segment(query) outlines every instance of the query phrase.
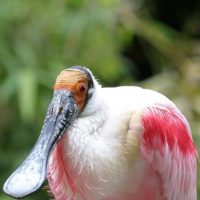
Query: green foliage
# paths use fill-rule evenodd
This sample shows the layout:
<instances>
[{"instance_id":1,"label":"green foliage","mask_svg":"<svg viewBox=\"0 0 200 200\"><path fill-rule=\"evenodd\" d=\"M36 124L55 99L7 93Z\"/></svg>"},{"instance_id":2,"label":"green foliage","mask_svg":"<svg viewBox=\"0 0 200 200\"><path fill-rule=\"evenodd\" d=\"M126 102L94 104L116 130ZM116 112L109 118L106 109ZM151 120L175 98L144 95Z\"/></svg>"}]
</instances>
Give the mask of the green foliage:
<instances>
[{"instance_id":1,"label":"green foliage","mask_svg":"<svg viewBox=\"0 0 200 200\"><path fill-rule=\"evenodd\" d=\"M156 19L151 10L157 3L153 0L151 4L140 1L117 0L56 0L31 1L27 0L1 0L0 13L0 117L0 188L8 176L25 157L32 147L39 133L48 104L51 98L54 81L59 71L68 66L77 65L88 66L104 86L114 86L122 84L139 85L157 90L165 94L175 101L190 121L194 139L197 146L200 147L199 137L200 129L199 125L200 115L200 93L199 89L200 79L199 39L194 35L198 33L198 9L186 19L182 26L182 30L177 30ZM140 67L129 57L125 56L123 52L127 50L129 45L133 43L129 50L130 53L137 52L136 39L139 41L144 53L142 59L147 59L153 74L149 79L138 82L134 72L140 71ZM42 190L26 199L48 199L46 193ZM0 199L7 200L12 199L1 193ZM198 177L198 194L200 197L200 181Z\"/></svg>"}]
</instances>

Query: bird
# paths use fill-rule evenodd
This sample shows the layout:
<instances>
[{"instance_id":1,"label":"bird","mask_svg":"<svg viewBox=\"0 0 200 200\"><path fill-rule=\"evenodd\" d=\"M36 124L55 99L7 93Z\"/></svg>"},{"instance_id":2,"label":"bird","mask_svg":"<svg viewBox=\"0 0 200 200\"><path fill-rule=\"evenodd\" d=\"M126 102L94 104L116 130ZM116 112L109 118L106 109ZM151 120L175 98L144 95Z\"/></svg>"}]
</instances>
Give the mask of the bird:
<instances>
[{"instance_id":1,"label":"bird","mask_svg":"<svg viewBox=\"0 0 200 200\"><path fill-rule=\"evenodd\" d=\"M57 200L171 200L196 200L197 159L198 155L192 136L188 121L174 103L162 94L152 90L134 86L102 87L88 67L73 66L62 70L55 80L53 98L49 105L42 129L38 139L31 152L22 163L11 175L4 184L3 189L6 194L16 198L23 198L38 190L47 178L51 194Z\"/></svg>"}]
</instances>

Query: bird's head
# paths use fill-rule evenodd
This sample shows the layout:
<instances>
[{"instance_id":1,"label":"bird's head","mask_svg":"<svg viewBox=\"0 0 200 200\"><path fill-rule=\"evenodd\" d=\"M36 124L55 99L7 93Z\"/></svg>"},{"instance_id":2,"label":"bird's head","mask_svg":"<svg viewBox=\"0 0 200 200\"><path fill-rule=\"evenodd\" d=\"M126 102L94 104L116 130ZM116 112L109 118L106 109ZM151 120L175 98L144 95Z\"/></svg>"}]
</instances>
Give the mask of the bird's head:
<instances>
[{"instance_id":1,"label":"bird's head","mask_svg":"<svg viewBox=\"0 0 200 200\"><path fill-rule=\"evenodd\" d=\"M62 71L58 76L55 83L54 88L54 93L53 98L48 108L47 112L41 132L39 137L33 149L21 165L10 176L5 183L3 188L4 192L11 196L18 198L21 198L30 194L40 188L44 181L46 177L48 161L51 152L56 144L77 117L88 114L91 110L90 101L93 101L92 98L98 85L89 69L79 66L75 66Z\"/></svg>"},{"instance_id":2,"label":"bird's head","mask_svg":"<svg viewBox=\"0 0 200 200\"><path fill-rule=\"evenodd\" d=\"M89 99L91 98L94 91L95 86L94 85L94 79L91 72L87 68L78 66L73 66L75 67L72 67L62 71L58 76L55 83L54 88L55 93L59 93L63 91L68 93L73 96L73 97L78 108L78 111L81 112L83 111L85 106L88 102Z\"/></svg>"}]
</instances>

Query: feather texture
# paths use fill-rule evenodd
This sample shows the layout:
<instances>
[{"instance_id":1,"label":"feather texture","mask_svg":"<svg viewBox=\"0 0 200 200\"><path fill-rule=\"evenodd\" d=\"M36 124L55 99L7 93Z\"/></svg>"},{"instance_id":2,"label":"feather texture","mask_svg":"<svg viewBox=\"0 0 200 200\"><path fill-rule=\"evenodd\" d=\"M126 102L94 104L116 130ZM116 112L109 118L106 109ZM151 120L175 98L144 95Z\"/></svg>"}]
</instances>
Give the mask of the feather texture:
<instances>
[{"instance_id":1,"label":"feather texture","mask_svg":"<svg viewBox=\"0 0 200 200\"><path fill-rule=\"evenodd\" d=\"M196 200L196 160L197 152L192 140L188 123L181 113L171 101L162 95L156 92L135 87L101 88L96 81L97 88L93 96L80 115L67 131L52 153L48 168L48 179L51 190L57 200L147 200Z\"/></svg>"},{"instance_id":2,"label":"feather texture","mask_svg":"<svg viewBox=\"0 0 200 200\"><path fill-rule=\"evenodd\" d=\"M192 140L190 132L183 116L178 113L175 109L171 108L167 108L159 106L155 106L148 108L144 111L142 119L144 128L144 132L141 139L141 144L140 148L144 156L152 166L155 171L157 171L159 176L161 177L164 197L168 200L192 200L196 199L196 159L197 153Z\"/></svg>"}]
</instances>

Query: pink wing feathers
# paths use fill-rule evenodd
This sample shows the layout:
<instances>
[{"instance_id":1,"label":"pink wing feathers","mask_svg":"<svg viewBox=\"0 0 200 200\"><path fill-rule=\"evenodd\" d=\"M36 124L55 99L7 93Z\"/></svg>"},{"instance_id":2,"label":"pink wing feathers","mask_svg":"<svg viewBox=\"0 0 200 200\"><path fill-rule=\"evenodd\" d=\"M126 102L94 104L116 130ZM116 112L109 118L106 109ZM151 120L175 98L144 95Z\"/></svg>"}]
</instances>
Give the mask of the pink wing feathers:
<instances>
[{"instance_id":1,"label":"pink wing feathers","mask_svg":"<svg viewBox=\"0 0 200 200\"><path fill-rule=\"evenodd\" d=\"M153 106L145 110L142 117L142 122L144 127L144 131L141 138L141 144L140 146L142 154L148 162L152 165L153 169L157 171L161 179L163 189L162 194L166 200L196 200L196 162L197 152L192 140L189 127L185 119L178 111L173 108L169 109L161 106Z\"/></svg>"}]
</instances>

